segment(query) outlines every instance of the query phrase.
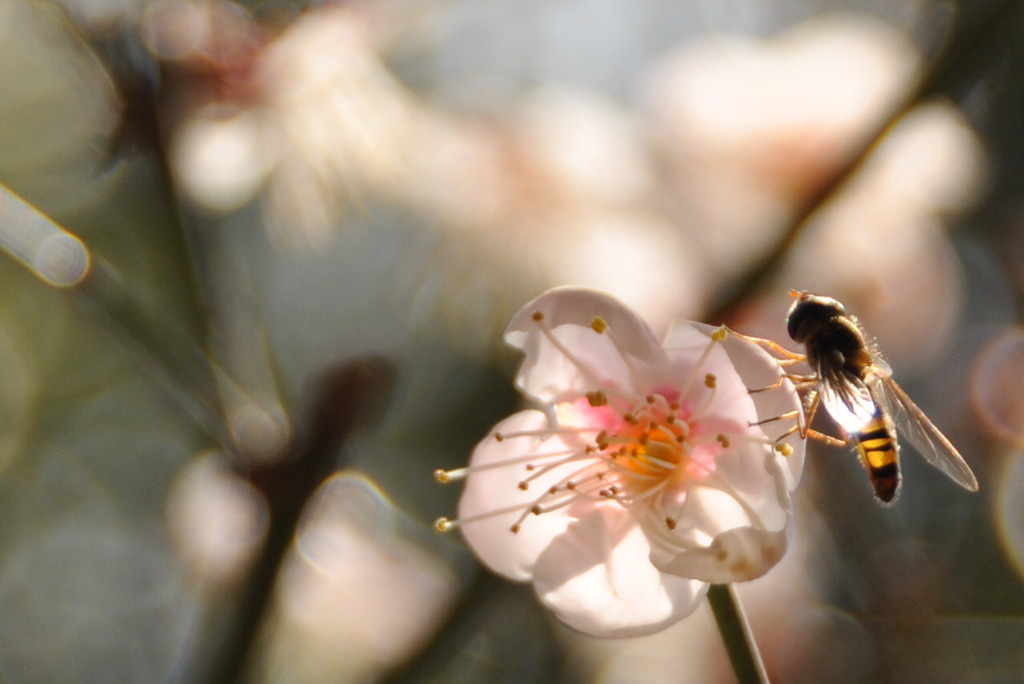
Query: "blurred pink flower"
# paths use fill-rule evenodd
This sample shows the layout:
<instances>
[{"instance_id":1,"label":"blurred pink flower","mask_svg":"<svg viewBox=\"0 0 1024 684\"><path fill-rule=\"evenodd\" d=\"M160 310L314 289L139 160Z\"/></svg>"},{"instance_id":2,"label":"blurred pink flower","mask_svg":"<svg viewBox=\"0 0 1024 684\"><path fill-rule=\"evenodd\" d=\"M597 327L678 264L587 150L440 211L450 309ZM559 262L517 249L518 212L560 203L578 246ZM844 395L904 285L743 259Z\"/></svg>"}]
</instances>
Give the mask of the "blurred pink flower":
<instances>
[{"instance_id":1,"label":"blurred pink flower","mask_svg":"<svg viewBox=\"0 0 1024 684\"><path fill-rule=\"evenodd\" d=\"M438 530L459 527L473 551L489 568L513 580L532 581L540 600L570 627L598 637L627 637L657 632L695 611L709 584L751 580L764 574L779 561L787 548L792 514L790 495L802 470L803 443L794 433L779 441L792 422L780 420L750 425L800 408L797 395L787 380L777 389L751 394L748 389L772 385L782 373L777 362L758 345L721 329L690 322L675 322L662 344L635 313L607 295L584 289L566 288L549 291L524 307L511 321L504 339L527 353L516 380L521 391L542 405L542 410L525 410L503 420L475 449L468 468L435 473L441 482L466 477L457 520L439 519Z\"/></svg>"}]
</instances>

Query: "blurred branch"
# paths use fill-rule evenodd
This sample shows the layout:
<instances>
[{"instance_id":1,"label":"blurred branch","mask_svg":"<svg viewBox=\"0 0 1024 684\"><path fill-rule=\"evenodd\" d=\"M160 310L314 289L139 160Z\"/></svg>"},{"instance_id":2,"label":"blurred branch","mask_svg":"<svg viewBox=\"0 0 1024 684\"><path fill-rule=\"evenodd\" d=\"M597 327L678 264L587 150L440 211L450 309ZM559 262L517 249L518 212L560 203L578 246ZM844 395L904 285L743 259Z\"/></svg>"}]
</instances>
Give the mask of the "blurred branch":
<instances>
[{"instance_id":1,"label":"blurred branch","mask_svg":"<svg viewBox=\"0 0 1024 684\"><path fill-rule=\"evenodd\" d=\"M374 422L389 398L394 379L394 367L387 361L378 357L365 357L347 363L328 373L309 412L306 427L288 457L251 464L246 476L264 496L268 505L270 521L266 542L243 591L227 642L218 651L219 660L205 680L214 684L244 680L249 659L258 640L283 563L291 546L306 504L319 485L339 466L339 453L355 429Z\"/></svg>"},{"instance_id":2,"label":"blurred branch","mask_svg":"<svg viewBox=\"0 0 1024 684\"><path fill-rule=\"evenodd\" d=\"M862 145L828 178L820 184L797 213L784 235L748 272L746 276L726 291L719 293L718 300L704 320L717 321L726 319L731 310L765 284L779 269L785 256L797 241L812 216L859 170L886 135L906 113L926 99L951 90L956 77L973 61L986 52L998 49L1001 40L994 38L1010 31L1020 20L1020 11L1024 5L1014 0L995 0L985 8L976 12L982 16L972 20L966 20L903 99L897 103L875 128L866 135Z\"/></svg>"},{"instance_id":3,"label":"blurred branch","mask_svg":"<svg viewBox=\"0 0 1024 684\"><path fill-rule=\"evenodd\" d=\"M130 293L108 264L94 257L89 274L70 292L71 298L106 325L107 330L115 339L143 368L157 379L159 383L207 434L230 453L234 453L233 441L221 415L215 374L219 372L201 348L181 331L147 313L145 308Z\"/></svg>"}]
</instances>

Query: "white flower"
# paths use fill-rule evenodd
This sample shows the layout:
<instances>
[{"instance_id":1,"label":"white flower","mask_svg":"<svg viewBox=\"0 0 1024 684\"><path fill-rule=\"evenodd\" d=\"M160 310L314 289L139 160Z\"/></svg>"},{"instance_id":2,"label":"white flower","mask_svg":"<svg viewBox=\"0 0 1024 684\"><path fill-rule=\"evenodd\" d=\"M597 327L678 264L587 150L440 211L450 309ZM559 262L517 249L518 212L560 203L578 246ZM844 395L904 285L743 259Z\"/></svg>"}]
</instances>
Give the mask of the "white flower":
<instances>
[{"instance_id":1,"label":"white flower","mask_svg":"<svg viewBox=\"0 0 1024 684\"><path fill-rule=\"evenodd\" d=\"M780 439L794 424L791 418L752 424L799 410L799 400L788 379L769 391L748 392L777 383L782 373L777 361L759 346L722 328L677 321L662 344L636 314L606 294L569 288L549 291L523 308L511 321L504 338L526 353L516 384L544 409L518 412L500 423L474 450L469 467L435 473L440 481L467 478L456 520L439 519L438 530L459 527L472 550L489 568L513 580L532 581L540 599L571 627L594 636L621 637L654 633L692 613L709 584L755 579L775 565L787 549L792 513L790 494L802 470L803 442L795 432Z\"/></svg>"}]
</instances>

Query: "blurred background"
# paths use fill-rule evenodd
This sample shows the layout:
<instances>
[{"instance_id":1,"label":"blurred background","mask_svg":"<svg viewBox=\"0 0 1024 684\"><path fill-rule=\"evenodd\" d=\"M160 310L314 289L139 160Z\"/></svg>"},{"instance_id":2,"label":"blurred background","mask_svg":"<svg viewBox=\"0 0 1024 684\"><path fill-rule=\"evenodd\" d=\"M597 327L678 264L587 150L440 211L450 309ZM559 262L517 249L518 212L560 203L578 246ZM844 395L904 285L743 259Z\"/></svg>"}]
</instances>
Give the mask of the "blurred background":
<instances>
[{"instance_id":1,"label":"blurred background","mask_svg":"<svg viewBox=\"0 0 1024 684\"><path fill-rule=\"evenodd\" d=\"M790 287L835 295L876 337L899 381L958 446L980 479L981 492L970 495L905 449L903 491L897 506L880 508L852 452L813 444L800 490L794 548L768 576L739 588L771 677L780 682L1024 682L1024 110L1024 6L1010 0L691 0L661 1L363 0L311 3L283 0L0 0L0 682L731 682L734 677L707 609L654 637L604 642L570 632L537 606L530 589L492 577L477 565L457 534L436 535L430 522L454 512L459 487L434 483L432 469L462 465L489 427L521 405L511 383L517 358L500 342L503 325L522 304L550 286L575 283L607 290L640 312L660 332L677 317L719 323L784 342Z\"/></svg>"}]
</instances>

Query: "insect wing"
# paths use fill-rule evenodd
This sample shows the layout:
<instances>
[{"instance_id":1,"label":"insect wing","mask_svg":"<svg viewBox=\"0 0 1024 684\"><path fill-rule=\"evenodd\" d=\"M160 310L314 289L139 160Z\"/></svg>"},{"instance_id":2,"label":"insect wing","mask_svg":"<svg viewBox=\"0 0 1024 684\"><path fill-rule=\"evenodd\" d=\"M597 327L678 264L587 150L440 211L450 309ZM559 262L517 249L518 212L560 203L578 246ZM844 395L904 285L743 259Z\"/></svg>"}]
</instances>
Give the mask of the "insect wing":
<instances>
[{"instance_id":1,"label":"insect wing","mask_svg":"<svg viewBox=\"0 0 1024 684\"><path fill-rule=\"evenodd\" d=\"M876 399L893 420L899 435L905 436L926 461L941 471L969 491L978 491L977 479L958 451L893 379L886 374L878 372L870 375L869 384Z\"/></svg>"},{"instance_id":2,"label":"insect wing","mask_svg":"<svg viewBox=\"0 0 1024 684\"><path fill-rule=\"evenodd\" d=\"M875 401L869 389L856 377L843 373L828 375L818 374L822 379L819 385L821 401L830 415L847 434L854 434L858 432L873 419L876 411Z\"/></svg>"}]
</instances>

